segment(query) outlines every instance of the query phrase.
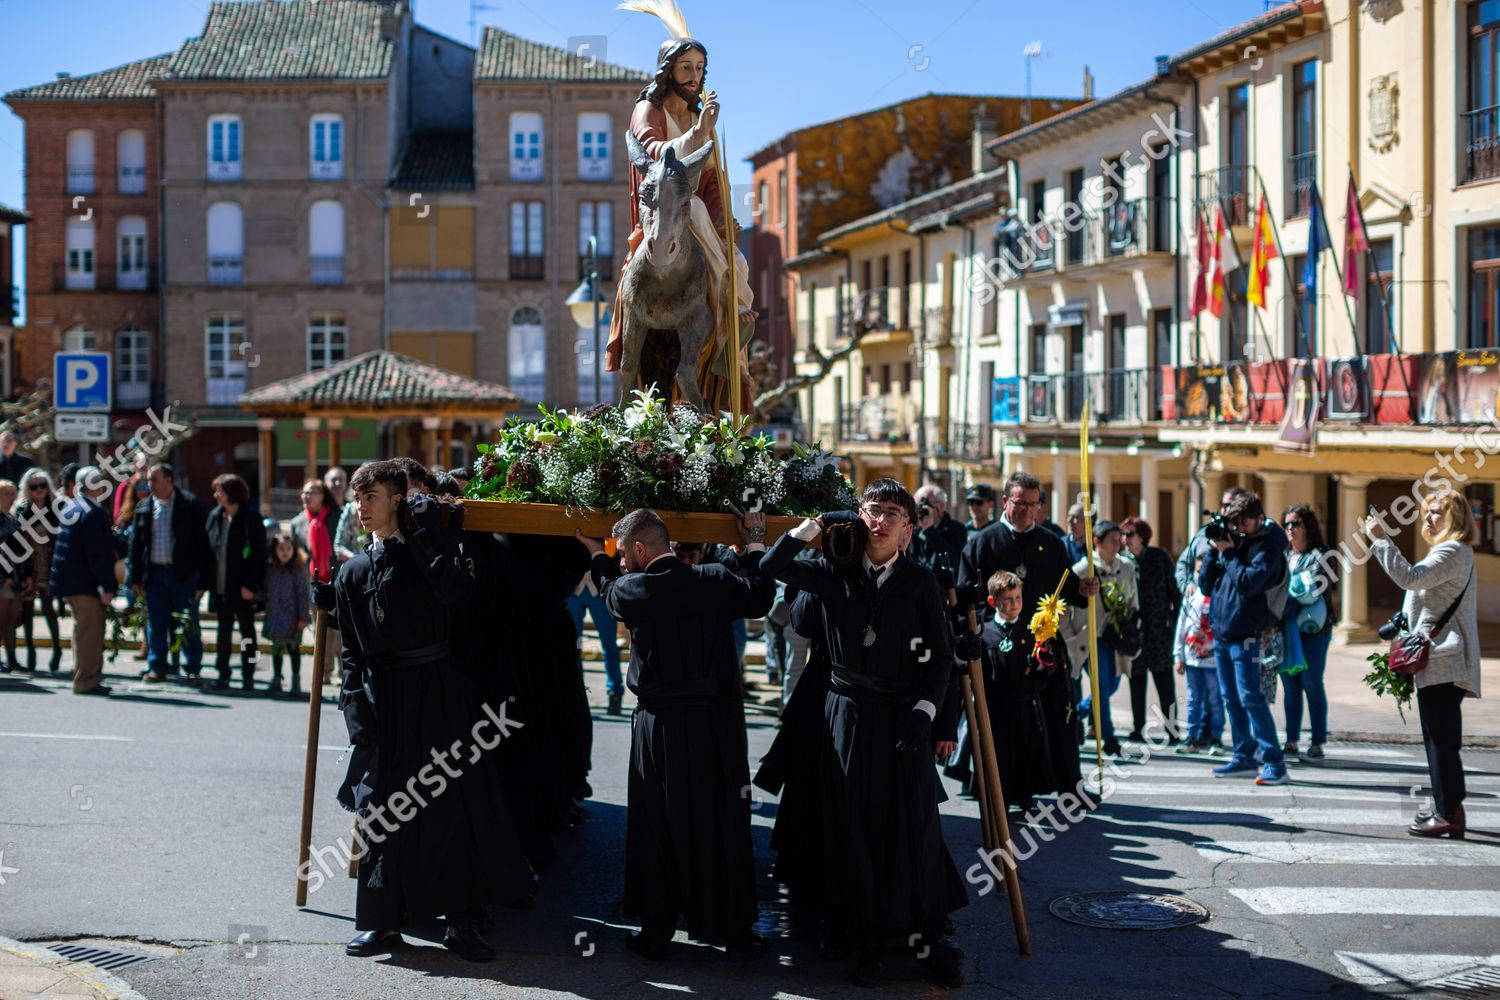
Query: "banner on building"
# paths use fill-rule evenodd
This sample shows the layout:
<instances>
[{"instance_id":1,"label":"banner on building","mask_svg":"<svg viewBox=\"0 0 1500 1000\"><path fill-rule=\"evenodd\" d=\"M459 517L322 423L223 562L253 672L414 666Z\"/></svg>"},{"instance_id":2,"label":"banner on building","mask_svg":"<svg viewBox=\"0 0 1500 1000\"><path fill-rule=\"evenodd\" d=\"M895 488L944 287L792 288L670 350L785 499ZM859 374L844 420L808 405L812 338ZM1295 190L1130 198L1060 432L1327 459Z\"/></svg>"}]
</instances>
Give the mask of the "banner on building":
<instances>
[{"instance_id":1,"label":"banner on building","mask_svg":"<svg viewBox=\"0 0 1500 1000\"><path fill-rule=\"evenodd\" d=\"M1500 391L1500 353L1492 349L1432 355L1428 360L1422 373L1418 391L1418 423L1430 425L1494 422L1496 415L1497 395Z\"/></svg>"},{"instance_id":2,"label":"banner on building","mask_svg":"<svg viewBox=\"0 0 1500 1000\"><path fill-rule=\"evenodd\" d=\"M1314 363L1306 359L1296 359L1289 362L1289 368L1285 412L1275 446L1276 451L1300 454L1311 457L1315 452L1315 446L1319 405L1319 395Z\"/></svg>"},{"instance_id":3,"label":"banner on building","mask_svg":"<svg viewBox=\"0 0 1500 1000\"><path fill-rule=\"evenodd\" d=\"M995 377L993 381L991 422L995 424L1017 425L1021 422L1022 380L1018 377Z\"/></svg>"}]
</instances>

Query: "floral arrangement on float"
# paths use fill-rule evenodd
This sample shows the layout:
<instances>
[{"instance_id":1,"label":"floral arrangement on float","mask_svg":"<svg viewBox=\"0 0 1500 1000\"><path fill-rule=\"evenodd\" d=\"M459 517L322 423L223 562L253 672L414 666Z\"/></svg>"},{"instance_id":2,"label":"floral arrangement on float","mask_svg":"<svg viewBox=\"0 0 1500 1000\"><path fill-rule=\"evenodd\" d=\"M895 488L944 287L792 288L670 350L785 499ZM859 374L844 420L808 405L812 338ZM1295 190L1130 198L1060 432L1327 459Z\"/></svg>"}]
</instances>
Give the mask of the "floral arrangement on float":
<instances>
[{"instance_id":1,"label":"floral arrangement on float","mask_svg":"<svg viewBox=\"0 0 1500 1000\"><path fill-rule=\"evenodd\" d=\"M819 447L794 444L790 459L776 456L771 438L748 433L748 420L706 416L684 402L669 406L653 389L636 390L629 406L599 406L576 412L540 407L541 420L508 420L492 444L481 444L464 503L466 529L571 535L575 529L604 536L619 514L646 506L662 514L675 540L736 542L733 508L766 512L769 539L795 525L800 517L857 506L853 486L840 472L837 459Z\"/></svg>"}]
</instances>

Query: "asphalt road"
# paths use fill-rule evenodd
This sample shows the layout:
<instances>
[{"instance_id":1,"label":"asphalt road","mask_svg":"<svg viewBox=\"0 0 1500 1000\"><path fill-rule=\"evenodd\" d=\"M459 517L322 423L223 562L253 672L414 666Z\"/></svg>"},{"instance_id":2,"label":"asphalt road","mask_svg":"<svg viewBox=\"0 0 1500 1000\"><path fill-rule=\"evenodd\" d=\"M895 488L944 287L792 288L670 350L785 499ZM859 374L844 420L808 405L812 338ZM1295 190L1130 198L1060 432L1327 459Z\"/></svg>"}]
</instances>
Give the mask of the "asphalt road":
<instances>
[{"instance_id":1,"label":"asphalt road","mask_svg":"<svg viewBox=\"0 0 1500 1000\"><path fill-rule=\"evenodd\" d=\"M117 973L148 998L573 996L643 997L681 991L716 997L818 997L935 994L909 956L892 959L888 988L869 992L849 984L846 966L817 957L817 928L785 905L772 881L762 878L762 931L774 939L770 955L752 964L734 964L719 952L681 943L669 963L645 963L623 949L624 926L614 916L620 885L629 719L596 715L591 820L562 843L533 912L500 911L489 938L501 954L496 963L470 966L436 947L438 927L408 928L409 949L379 960L348 959L341 947L352 934L353 882L332 878L299 910L292 903L307 705L141 684L126 677L122 660L111 699L78 698L49 674L0 676L0 934L35 942L87 939L158 956ZM1414 841L1403 833L1427 780L1419 748L1331 745L1325 764L1293 767L1294 785L1267 789L1208 777L1209 760L1169 754L1120 767L1112 796L1093 814L1042 843L1021 866L1035 955L1019 959L1004 894L975 895L956 917L970 995L1128 998L1434 996L1429 981L1500 966L1500 837L1475 830L1466 843ZM1063 895L1109 889L1183 894L1212 913L1205 923L1168 932L1079 927L1051 915L1047 904ZM342 768L342 720L330 705L323 717L314 844L330 845L349 834L349 818L333 800ZM1500 754L1470 751L1470 824L1500 832ZM976 863L979 837L974 803L953 796L945 807L945 832L961 871ZM775 802L757 802L755 836L763 873ZM758 713L749 734L753 759L769 744L775 718ZM592 696L601 707L600 676L590 671Z\"/></svg>"}]
</instances>

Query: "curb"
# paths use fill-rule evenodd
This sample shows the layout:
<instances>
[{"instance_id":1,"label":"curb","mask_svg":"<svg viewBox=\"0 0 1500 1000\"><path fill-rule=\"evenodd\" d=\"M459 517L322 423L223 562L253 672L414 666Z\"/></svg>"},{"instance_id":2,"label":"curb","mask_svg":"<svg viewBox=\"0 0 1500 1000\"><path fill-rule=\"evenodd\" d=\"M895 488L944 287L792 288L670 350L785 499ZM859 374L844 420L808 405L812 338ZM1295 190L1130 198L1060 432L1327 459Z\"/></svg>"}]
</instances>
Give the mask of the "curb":
<instances>
[{"instance_id":1,"label":"curb","mask_svg":"<svg viewBox=\"0 0 1500 1000\"><path fill-rule=\"evenodd\" d=\"M0 950L18 956L34 965L52 969L70 977L98 996L107 1000L148 1000L144 996L113 974L85 962L74 961L46 948L0 936Z\"/></svg>"},{"instance_id":2,"label":"curb","mask_svg":"<svg viewBox=\"0 0 1500 1000\"><path fill-rule=\"evenodd\" d=\"M1330 742L1366 743L1371 744L1377 743L1422 746L1424 741L1419 733L1397 732L1343 731L1330 731L1329 736ZM1500 749L1500 735L1466 734L1463 738L1461 749Z\"/></svg>"}]
</instances>

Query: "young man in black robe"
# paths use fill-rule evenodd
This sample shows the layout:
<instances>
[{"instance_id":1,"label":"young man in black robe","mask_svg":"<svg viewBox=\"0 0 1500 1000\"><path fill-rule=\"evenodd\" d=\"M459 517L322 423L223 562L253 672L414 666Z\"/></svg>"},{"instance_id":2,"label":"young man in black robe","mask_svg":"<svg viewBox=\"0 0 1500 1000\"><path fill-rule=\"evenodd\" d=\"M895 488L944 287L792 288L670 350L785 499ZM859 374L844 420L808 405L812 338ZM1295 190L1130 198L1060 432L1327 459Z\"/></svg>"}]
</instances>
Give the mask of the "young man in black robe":
<instances>
[{"instance_id":1,"label":"young man in black robe","mask_svg":"<svg viewBox=\"0 0 1500 1000\"><path fill-rule=\"evenodd\" d=\"M625 858L624 912L640 917L643 926L626 940L628 948L653 961L664 958L679 918L685 918L690 936L698 940L725 943L732 955L753 955L759 946L751 928L757 918L746 734L739 667L731 626L734 619L763 617L774 601L775 583L755 566L764 547L764 514L747 513L739 529L750 551L739 561L744 577L719 564L687 566L673 554L666 526L654 512L642 508L619 519L611 533L618 541L619 561L606 555L600 542L578 536L593 556L591 569L596 587L611 614L631 630L631 654L626 683L638 700L632 723Z\"/></svg>"},{"instance_id":2,"label":"young man in black robe","mask_svg":"<svg viewBox=\"0 0 1500 1000\"><path fill-rule=\"evenodd\" d=\"M1006 480L1001 495L1002 517L969 538L960 566L959 587L969 592L980 592L995 573L1004 569L1022 579L1022 619L1028 623L1043 598L1055 593L1065 571L1070 571L1061 594L1071 607L1087 607L1083 602L1100 591L1098 579L1080 579L1074 574L1062 538L1042 528L1038 520L1043 503L1040 481L1028 472L1016 471ZM1054 775L1061 788L1073 788L1079 780L1077 749L1081 736L1075 707L1082 693L1062 670L1055 672L1042 696L1050 728L1054 764L1062 769Z\"/></svg>"},{"instance_id":3,"label":"young man in black robe","mask_svg":"<svg viewBox=\"0 0 1500 1000\"><path fill-rule=\"evenodd\" d=\"M469 961L491 961L495 955L478 930L488 919L481 906L523 899L533 891L534 876L522 852L495 765L483 756L524 723L506 717L505 706L482 705L449 644L456 614L465 607L473 579L458 550L454 509L422 496L407 497L407 475L396 462L388 461L363 464L350 481L361 525L371 538L366 550L344 564L334 585L345 675L341 699L357 749L339 800L358 811L363 852L358 866L355 925L360 932L345 948L350 956L385 954L401 944L400 927L404 922L445 917L444 945Z\"/></svg>"},{"instance_id":4,"label":"young man in black robe","mask_svg":"<svg viewBox=\"0 0 1500 1000\"><path fill-rule=\"evenodd\" d=\"M941 792L933 754L950 754L954 744L933 739L934 721L946 698L954 665L946 605L934 575L903 554L918 513L912 496L898 481L884 477L871 483L862 494L859 513L837 512L810 519L781 538L761 562L763 571L817 597L823 609L824 640L831 664L824 714L828 732L820 762L827 899L833 909L821 952L835 958L859 948L853 981L864 986L878 985L884 978L883 950L892 943L915 945L934 982L947 987L961 986L960 954L942 939L948 914L967 904L966 892L943 839L938 809ZM863 557L840 569L823 557L796 558L827 527L854 519L868 532Z\"/></svg>"}]
</instances>

